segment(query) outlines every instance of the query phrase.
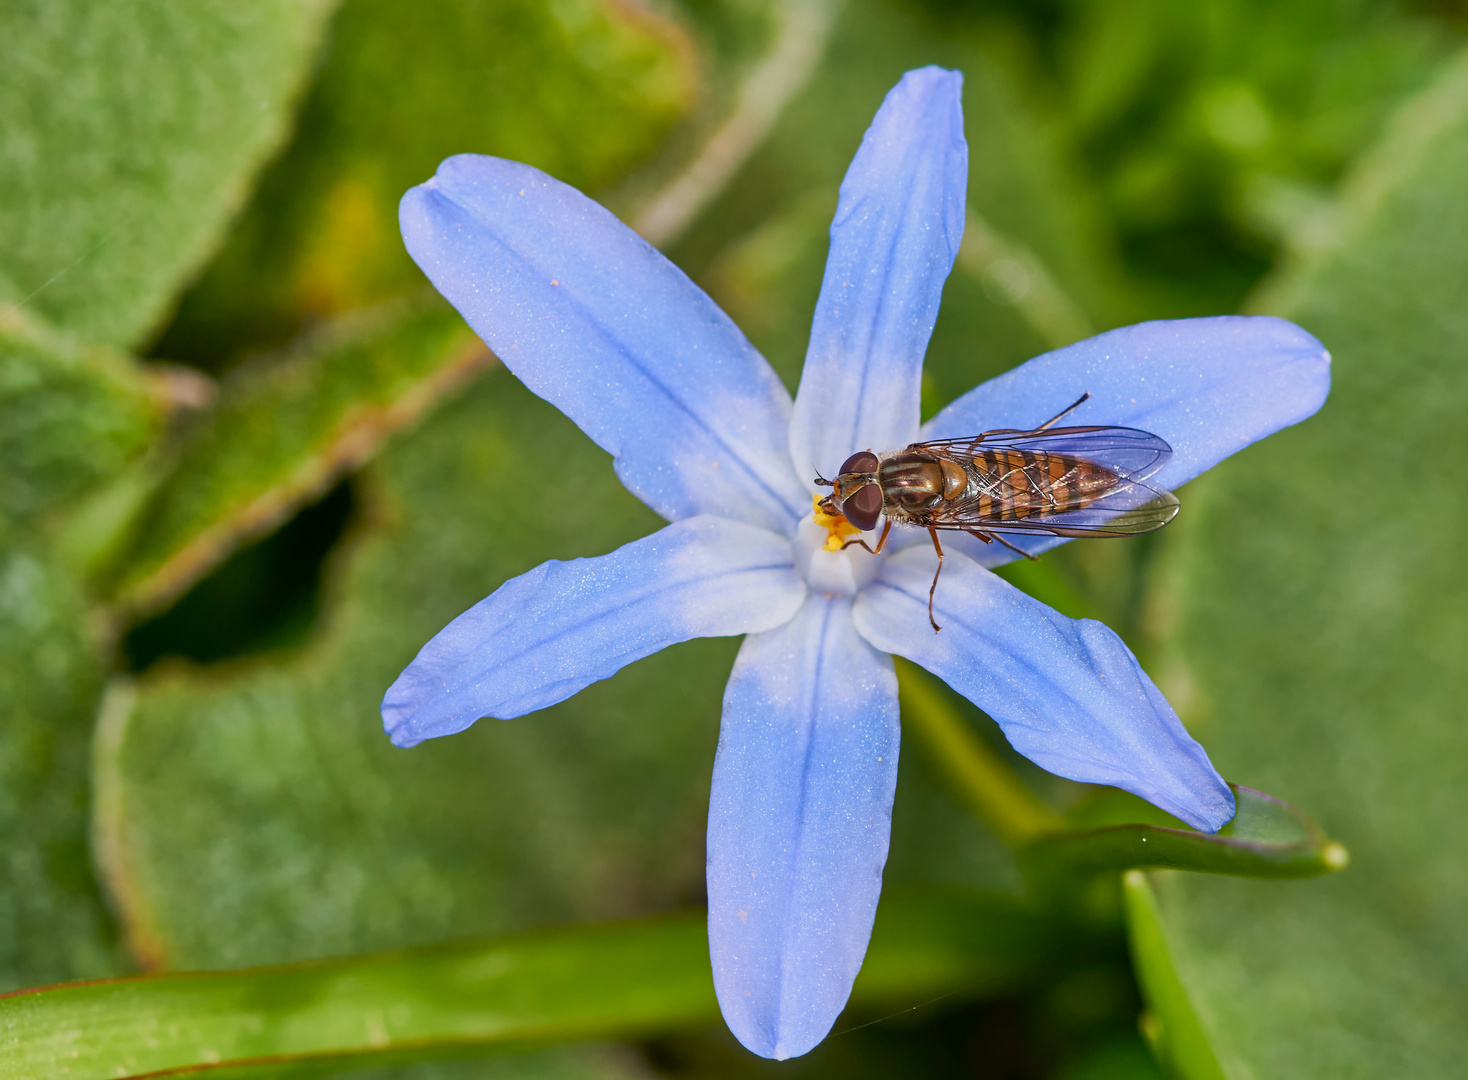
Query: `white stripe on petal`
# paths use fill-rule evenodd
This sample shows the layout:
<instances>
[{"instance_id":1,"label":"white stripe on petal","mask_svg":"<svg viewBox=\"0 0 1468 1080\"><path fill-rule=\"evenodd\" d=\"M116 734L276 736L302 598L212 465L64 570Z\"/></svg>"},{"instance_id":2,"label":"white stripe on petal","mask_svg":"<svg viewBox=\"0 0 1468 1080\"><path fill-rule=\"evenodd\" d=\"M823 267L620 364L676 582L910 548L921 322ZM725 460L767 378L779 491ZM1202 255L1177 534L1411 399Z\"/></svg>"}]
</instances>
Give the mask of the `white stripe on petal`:
<instances>
[{"instance_id":1,"label":"white stripe on petal","mask_svg":"<svg viewBox=\"0 0 1468 1080\"><path fill-rule=\"evenodd\" d=\"M385 728L398 747L463 730L480 717L513 718L555 704L639 658L693 637L722 636L767 630L791 619L807 592L794 564L789 540L758 527L709 515L683 520L604 556L562 562L553 560L511 580L449 624L427 644L388 690L381 707Z\"/></svg>"},{"instance_id":2,"label":"white stripe on petal","mask_svg":"<svg viewBox=\"0 0 1468 1080\"><path fill-rule=\"evenodd\" d=\"M967 165L960 96L963 78L956 72L930 67L907 73L885 99L843 181L825 273L791 425L790 453L796 469L815 467L829 477L853 451L897 449L914 439L919 423L922 361L964 229Z\"/></svg>"},{"instance_id":3,"label":"white stripe on petal","mask_svg":"<svg viewBox=\"0 0 1468 1080\"><path fill-rule=\"evenodd\" d=\"M687 276L600 205L530 166L490 157L461 155L443 161L434 179L407 192L400 207L400 224L409 252L435 285L499 357L532 391L551 402L616 459L617 473L629 490L670 521L709 512L789 532L809 508L805 486L794 474L788 458L789 396L773 371L728 317Z\"/></svg>"},{"instance_id":4,"label":"white stripe on petal","mask_svg":"<svg viewBox=\"0 0 1468 1080\"><path fill-rule=\"evenodd\" d=\"M851 600L813 594L790 623L745 640L727 688L711 797L708 839L709 936L716 991L727 1023L746 1048L764 1056L783 1059L804 1054L824 1038L846 1002L868 945L888 848L900 734L893 662L864 642L851 625Z\"/></svg>"}]
</instances>

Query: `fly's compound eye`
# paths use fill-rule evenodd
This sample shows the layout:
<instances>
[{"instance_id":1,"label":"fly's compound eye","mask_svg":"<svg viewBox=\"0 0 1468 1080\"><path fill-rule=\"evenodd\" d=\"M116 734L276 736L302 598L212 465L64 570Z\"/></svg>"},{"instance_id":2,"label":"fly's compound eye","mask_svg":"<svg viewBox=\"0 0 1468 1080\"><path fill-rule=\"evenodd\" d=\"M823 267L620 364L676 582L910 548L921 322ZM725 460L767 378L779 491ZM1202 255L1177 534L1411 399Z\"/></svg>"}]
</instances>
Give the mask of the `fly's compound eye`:
<instances>
[{"instance_id":1,"label":"fly's compound eye","mask_svg":"<svg viewBox=\"0 0 1468 1080\"><path fill-rule=\"evenodd\" d=\"M850 522L862 531L868 531L874 528L881 513L883 502L881 487L876 484L866 484L843 501L842 513ZM854 455L853 460L864 456L871 458L874 467L876 462L875 455Z\"/></svg>"},{"instance_id":2,"label":"fly's compound eye","mask_svg":"<svg viewBox=\"0 0 1468 1080\"><path fill-rule=\"evenodd\" d=\"M838 474L859 473L876 473L879 462L877 456L868 450L851 455L841 466Z\"/></svg>"}]
</instances>

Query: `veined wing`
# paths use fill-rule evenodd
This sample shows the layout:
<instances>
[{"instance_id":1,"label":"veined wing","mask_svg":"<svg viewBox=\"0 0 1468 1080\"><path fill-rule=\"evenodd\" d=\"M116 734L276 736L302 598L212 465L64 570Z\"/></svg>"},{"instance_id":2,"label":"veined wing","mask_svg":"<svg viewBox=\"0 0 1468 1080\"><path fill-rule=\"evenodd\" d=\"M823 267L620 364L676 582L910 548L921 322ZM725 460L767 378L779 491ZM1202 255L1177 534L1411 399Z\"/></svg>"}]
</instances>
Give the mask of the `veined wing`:
<instances>
[{"instance_id":1,"label":"veined wing","mask_svg":"<svg viewBox=\"0 0 1468 1080\"><path fill-rule=\"evenodd\" d=\"M998 451L1010 450L1059 454L1083 459L1103 466L1125 480L1143 481L1158 472L1170 459L1172 452L1170 445L1157 435L1134 428L1107 426L1085 426L1026 431L1007 429L992 430L976 436L932 441L913 445L911 449L935 451L969 458L983 450Z\"/></svg>"},{"instance_id":2,"label":"veined wing","mask_svg":"<svg viewBox=\"0 0 1468 1080\"><path fill-rule=\"evenodd\" d=\"M924 525L941 530L1075 537L1116 537L1146 533L1162 528L1174 518L1181 506L1175 495L1139 481L1120 480L1115 486L1089 501L1041 507L1018 519L1001 517L994 501L973 498L940 503L929 511Z\"/></svg>"}]
</instances>

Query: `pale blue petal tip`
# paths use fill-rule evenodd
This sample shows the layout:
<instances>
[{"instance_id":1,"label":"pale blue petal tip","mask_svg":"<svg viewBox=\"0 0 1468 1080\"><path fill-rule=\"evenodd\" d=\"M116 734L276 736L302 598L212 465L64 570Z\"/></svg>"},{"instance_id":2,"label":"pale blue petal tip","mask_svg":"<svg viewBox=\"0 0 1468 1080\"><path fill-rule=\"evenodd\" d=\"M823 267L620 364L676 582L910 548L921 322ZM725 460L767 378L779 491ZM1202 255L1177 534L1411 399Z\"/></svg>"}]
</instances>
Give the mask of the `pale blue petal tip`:
<instances>
[{"instance_id":1,"label":"pale blue petal tip","mask_svg":"<svg viewBox=\"0 0 1468 1080\"><path fill-rule=\"evenodd\" d=\"M1218 316L1192 319L1154 321L1116 329L1037 357L979 386L947 406L922 427L922 439L960 437L998 428L1027 428L1038 425L1086 393L1091 397L1067 416L1067 423L1130 426L1159 435L1172 447L1172 458L1150 482L1173 490L1252 443L1313 415L1323 404L1330 390L1330 355L1313 335L1284 319L1268 316ZM1019 556L957 536L953 546L990 567ZM1018 537L1013 543L1033 555L1069 541L1058 537Z\"/></svg>"},{"instance_id":2,"label":"pale blue petal tip","mask_svg":"<svg viewBox=\"0 0 1468 1080\"><path fill-rule=\"evenodd\" d=\"M1066 417L1068 423L1131 426L1154 433L1170 443L1174 457L1155 480L1162 487L1175 488L1253 442L1314 414L1323 405L1330 388L1330 355L1316 338L1291 322L1271 316L1220 316L1149 322L1120 328L1037 357L965 394L938 413L923 429L924 439L959 437L999 427L1029 427L1039 424L1087 392L1091 397Z\"/></svg>"}]
</instances>

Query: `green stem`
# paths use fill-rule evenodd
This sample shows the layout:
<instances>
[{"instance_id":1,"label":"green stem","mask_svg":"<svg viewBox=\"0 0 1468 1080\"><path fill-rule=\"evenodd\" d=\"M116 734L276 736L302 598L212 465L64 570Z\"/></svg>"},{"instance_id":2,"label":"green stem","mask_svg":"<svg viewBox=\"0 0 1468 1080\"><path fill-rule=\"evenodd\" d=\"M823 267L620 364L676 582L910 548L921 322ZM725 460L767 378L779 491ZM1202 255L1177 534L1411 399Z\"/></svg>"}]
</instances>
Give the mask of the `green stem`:
<instances>
[{"instance_id":1,"label":"green stem","mask_svg":"<svg viewBox=\"0 0 1468 1080\"><path fill-rule=\"evenodd\" d=\"M899 694L904 730L916 733L933 761L964 805L985 823L1010 847L1020 848L1042 834L1064 828L1062 820L1041 801L983 741L970 725L944 698L929 676L907 661L895 657L899 684Z\"/></svg>"},{"instance_id":2,"label":"green stem","mask_svg":"<svg viewBox=\"0 0 1468 1080\"><path fill-rule=\"evenodd\" d=\"M1156 896L1144 871L1130 870L1123 875L1122 887L1129 944L1148 1011L1142 1021L1143 1032L1158 1057L1168 1063L1179 1080L1227 1080L1227 1074L1205 1023L1195 1007L1175 961L1177 952Z\"/></svg>"}]
</instances>

